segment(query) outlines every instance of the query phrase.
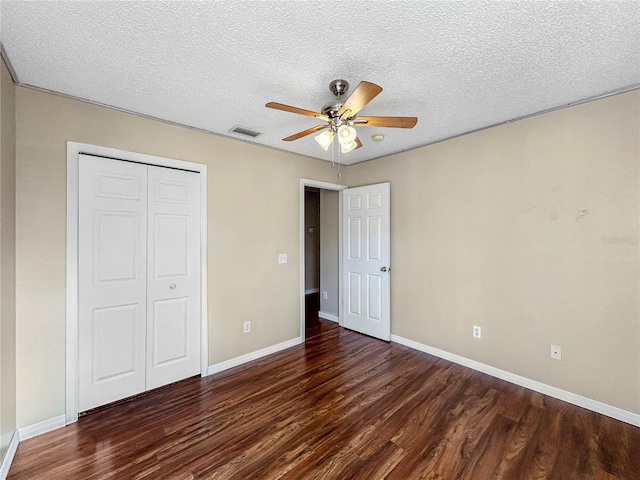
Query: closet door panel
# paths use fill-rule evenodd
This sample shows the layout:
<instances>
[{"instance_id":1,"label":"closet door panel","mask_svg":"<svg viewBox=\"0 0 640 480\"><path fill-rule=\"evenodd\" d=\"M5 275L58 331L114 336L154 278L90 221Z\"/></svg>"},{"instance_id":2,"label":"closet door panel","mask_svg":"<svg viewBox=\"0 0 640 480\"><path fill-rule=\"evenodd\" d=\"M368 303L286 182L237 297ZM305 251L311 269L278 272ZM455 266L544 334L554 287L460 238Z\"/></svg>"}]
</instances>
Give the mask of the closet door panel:
<instances>
[{"instance_id":1,"label":"closet door panel","mask_svg":"<svg viewBox=\"0 0 640 480\"><path fill-rule=\"evenodd\" d=\"M79 273L79 410L83 411L145 391L146 312L147 280L146 256L147 230L147 166L85 155L80 155L79 168Z\"/></svg>"},{"instance_id":2,"label":"closet door panel","mask_svg":"<svg viewBox=\"0 0 640 480\"><path fill-rule=\"evenodd\" d=\"M148 174L149 188L148 215L149 231L147 272L148 284L147 307L148 322L147 327L147 389L155 388L200 373L200 207L199 174L190 172L150 166Z\"/></svg>"}]
</instances>

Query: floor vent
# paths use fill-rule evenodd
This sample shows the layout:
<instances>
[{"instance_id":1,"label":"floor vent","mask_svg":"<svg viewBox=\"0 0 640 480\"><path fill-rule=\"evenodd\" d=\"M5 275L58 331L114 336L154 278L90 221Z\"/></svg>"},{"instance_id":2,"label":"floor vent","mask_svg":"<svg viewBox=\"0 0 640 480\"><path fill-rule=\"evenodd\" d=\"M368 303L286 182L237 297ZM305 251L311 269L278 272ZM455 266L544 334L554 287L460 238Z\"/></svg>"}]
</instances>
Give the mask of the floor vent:
<instances>
[{"instance_id":1,"label":"floor vent","mask_svg":"<svg viewBox=\"0 0 640 480\"><path fill-rule=\"evenodd\" d=\"M230 132L252 137L253 138L257 137L263 133L259 132L258 132L249 128L238 125L236 125L231 129L229 130Z\"/></svg>"}]
</instances>

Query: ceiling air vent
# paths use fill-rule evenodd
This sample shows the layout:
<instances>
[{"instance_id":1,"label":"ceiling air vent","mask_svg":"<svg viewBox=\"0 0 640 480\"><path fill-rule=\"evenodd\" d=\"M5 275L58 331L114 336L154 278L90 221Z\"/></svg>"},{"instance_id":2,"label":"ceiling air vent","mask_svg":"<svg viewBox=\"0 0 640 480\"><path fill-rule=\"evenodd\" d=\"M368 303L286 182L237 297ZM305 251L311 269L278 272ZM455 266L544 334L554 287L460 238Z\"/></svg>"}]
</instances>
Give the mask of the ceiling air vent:
<instances>
[{"instance_id":1,"label":"ceiling air vent","mask_svg":"<svg viewBox=\"0 0 640 480\"><path fill-rule=\"evenodd\" d=\"M235 133L255 138L262 134L261 132L258 132L249 128L238 125L235 125L232 129L228 130L232 133Z\"/></svg>"}]
</instances>

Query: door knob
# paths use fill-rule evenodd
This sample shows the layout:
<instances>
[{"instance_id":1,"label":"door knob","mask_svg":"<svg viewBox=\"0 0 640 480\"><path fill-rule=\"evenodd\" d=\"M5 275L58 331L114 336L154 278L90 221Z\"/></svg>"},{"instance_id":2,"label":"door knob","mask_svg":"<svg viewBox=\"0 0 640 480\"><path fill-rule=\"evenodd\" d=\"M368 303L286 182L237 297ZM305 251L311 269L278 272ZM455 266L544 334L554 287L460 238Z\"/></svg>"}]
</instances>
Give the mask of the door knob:
<instances>
[{"instance_id":1,"label":"door knob","mask_svg":"<svg viewBox=\"0 0 640 480\"><path fill-rule=\"evenodd\" d=\"M383 272L386 272L387 271L387 267L385 266L384 266L379 269Z\"/></svg>"},{"instance_id":2,"label":"door knob","mask_svg":"<svg viewBox=\"0 0 640 480\"><path fill-rule=\"evenodd\" d=\"M171 284L169 288L171 289L175 289L176 288L176 284L174 283L172 284Z\"/></svg>"}]
</instances>

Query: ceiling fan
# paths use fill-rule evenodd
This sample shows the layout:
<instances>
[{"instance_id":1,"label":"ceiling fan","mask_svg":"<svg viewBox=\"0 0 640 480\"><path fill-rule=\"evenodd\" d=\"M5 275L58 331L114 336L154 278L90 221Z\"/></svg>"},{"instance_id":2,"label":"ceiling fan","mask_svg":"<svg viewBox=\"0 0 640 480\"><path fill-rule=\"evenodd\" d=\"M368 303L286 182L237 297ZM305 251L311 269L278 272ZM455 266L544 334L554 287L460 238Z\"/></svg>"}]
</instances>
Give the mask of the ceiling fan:
<instances>
[{"instance_id":1,"label":"ceiling fan","mask_svg":"<svg viewBox=\"0 0 640 480\"><path fill-rule=\"evenodd\" d=\"M330 91L336 96L336 100L328 103L323 106L320 113L275 102L266 103L266 107L316 118L325 123L297 133L283 139L283 141L292 141L323 130L326 130L314 139L327 151L335 136L337 136L343 154L362 146L354 126L406 128L413 128L417 122L417 117L358 116L359 112L382 91L381 86L365 81L360 82L354 91L346 100L342 100L342 96L347 92L349 85L345 80L338 79L331 82L329 86Z\"/></svg>"}]
</instances>

